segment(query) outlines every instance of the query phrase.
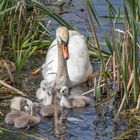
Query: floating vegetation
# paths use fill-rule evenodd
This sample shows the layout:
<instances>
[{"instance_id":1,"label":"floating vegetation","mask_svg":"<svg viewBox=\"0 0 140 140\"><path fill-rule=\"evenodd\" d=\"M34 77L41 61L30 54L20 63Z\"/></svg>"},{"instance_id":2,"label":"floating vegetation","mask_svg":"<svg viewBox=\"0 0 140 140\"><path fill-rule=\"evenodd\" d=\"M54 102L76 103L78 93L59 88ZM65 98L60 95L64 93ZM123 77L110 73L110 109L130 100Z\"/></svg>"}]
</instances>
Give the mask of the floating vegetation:
<instances>
[{"instance_id":1,"label":"floating vegetation","mask_svg":"<svg viewBox=\"0 0 140 140\"><path fill-rule=\"evenodd\" d=\"M90 6L94 4L89 0L85 2L87 11L89 19L89 21L92 31L93 35L92 42L94 42L94 46L93 43L89 42L90 43L91 51L95 50L94 51L93 54L97 54L97 55L101 62L101 67L100 69L101 73L98 82L98 87L103 79L107 87L108 84L107 79L109 75L109 77L118 91L124 89L124 92L120 107L119 106L118 112L116 116L116 118L123 107L124 103L128 103L130 98L133 103L137 103L137 109L139 104L139 99L138 97L140 90L138 85L140 84L139 57L139 53L138 32L138 26L140 11L139 13L140 2L136 1L129 1L123 0L122 5L123 6L118 8L118 10L115 9L113 5L110 1L106 0L106 2L108 6L108 10L109 14L108 17L101 17L104 18L109 18L111 25L110 23L111 32L111 36L105 34L104 39L106 43L106 47L108 48L108 52L106 54L105 52L101 50L100 44L98 38L96 34L95 24L93 18L93 16L97 24L99 16L95 16L96 14L95 6ZM108 62L110 62L105 64L105 63L108 56ZM111 68L111 71L108 71L108 68ZM120 26L116 23L121 23L121 25ZM119 11L122 7L122 12Z\"/></svg>"},{"instance_id":2,"label":"floating vegetation","mask_svg":"<svg viewBox=\"0 0 140 140\"><path fill-rule=\"evenodd\" d=\"M25 133L22 132L14 131L1 127L0 128L1 132L0 133L3 133L3 131L10 132L10 133L14 133L25 136L25 137L30 138L34 138L36 140L45 140L43 139L47 140L47 138L43 138L41 135L40 137L33 134L34 135Z\"/></svg>"},{"instance_id":3,"label":"floating vegetation","mask_svg":"<svg viewBox=\"0 0 140 140\"><path fill-rule=\"evenodd\" d=\"M114 137L113 140L121 140L134 138L135 133L134 135L135 132L136 134L136 129L130 129L126 131L121 134L117 137Z\"/></svg>"}]
</instances>

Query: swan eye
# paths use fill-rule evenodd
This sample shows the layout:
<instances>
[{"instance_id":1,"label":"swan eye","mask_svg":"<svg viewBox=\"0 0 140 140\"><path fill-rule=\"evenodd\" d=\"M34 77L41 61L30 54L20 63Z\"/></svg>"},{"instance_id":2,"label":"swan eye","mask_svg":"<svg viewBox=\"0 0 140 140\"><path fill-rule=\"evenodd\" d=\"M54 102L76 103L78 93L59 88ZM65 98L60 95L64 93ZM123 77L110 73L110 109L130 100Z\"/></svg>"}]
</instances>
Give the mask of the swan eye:
<instances>
[{"instance_id":1,"label":"swan eye","mask_svg":"<svg viewBox=\"0 0 140 140\"><path fill-rule=\"evenodd\" d=\"M68 42L63 40L60 36L61 44L63 44L66 48L68 46Z\"/></svg>"}]
</instances>

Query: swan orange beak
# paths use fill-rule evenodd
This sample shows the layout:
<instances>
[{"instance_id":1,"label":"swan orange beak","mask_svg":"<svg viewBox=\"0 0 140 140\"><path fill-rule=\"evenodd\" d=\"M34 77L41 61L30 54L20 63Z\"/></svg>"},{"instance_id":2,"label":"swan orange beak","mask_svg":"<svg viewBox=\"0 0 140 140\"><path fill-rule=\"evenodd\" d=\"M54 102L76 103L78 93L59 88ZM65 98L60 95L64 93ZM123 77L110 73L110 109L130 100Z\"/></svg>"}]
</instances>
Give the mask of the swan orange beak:
<instances>
[{"instance_id":1,"label":"swan orange beak","mask_svg":"<svg viewBox=\"0 0 140 140\"><path fill-rule=\"evenodd\" d=\"M66 44L61 44L61 48L62 52L63 55L66 60L69 59L69 55L68 46L64 45Z\"/></svg>"}]
</instances>

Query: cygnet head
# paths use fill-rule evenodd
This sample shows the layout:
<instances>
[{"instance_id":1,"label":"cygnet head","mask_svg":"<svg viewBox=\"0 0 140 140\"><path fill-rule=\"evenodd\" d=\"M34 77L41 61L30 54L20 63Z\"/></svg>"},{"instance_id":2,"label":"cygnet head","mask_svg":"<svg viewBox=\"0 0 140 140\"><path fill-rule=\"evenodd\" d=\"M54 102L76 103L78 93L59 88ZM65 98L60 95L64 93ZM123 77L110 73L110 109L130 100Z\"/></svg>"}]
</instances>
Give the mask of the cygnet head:
<instances>
[{"instance_id":1,"label":"cygnet head","mask_svg":"<svg viewBox=\"0 0 140 140\"><path fill-rule=\"evenodd\" d=\"M48 105L52 104L53 98L52 88L51 87L48 91L48 88L45 92L45 96L42 100L42 104L44 105Z\"/></svg>"},{"instance_id":2,"label":"cygnet head","mask_svg":"<svg viewBox=\"0 0 140 140\"><path fill-rule=\"evenodd\" d=\"M38 114L40 110L40 107L38 103L36 102L35 102L29 107L31 107L30 111L31 109L31 113L30 113L32 116Z\"/></svg>"},{"instance_id":3,"label":"cygnet head","mask_svg":"<svg viewBox=\"0 0 140 140\"><path fill-rule=\"evenodd\" d=\"M46 81L48 80L42 80L40 84L40 88L37 89L36 93L36 97L40 100L44 99L46 97L46 93L48 93L51 89L51 85Z\"/></svg>"},{"instance_id":4,"label":"cygnet head","mask_svg":"<svg viewBox=\"0 0 140 140\"><path fill-rule=\"evenodd\" d=\"M37 91L36 93L36 97L40 100L43 105L48 105L52 104L53 97L52 93L53 95L53 89L51 85L45 80L43 80L40 85L40 87Z\"/></svg>"},{"instance_id":5,"label":"cygnet head","mask_svg":"<svg viewBox=\"0 0 140 140\"><path fill-rule=\"evenodd\" d=\"M20 104L21 110L25 110L26 112L26 108L25 108L27 105L27 100L25 98L21 98Z\"/></svg>"},{"instance_id":6,"label":"cygnet head","mask_svg":"<svg viewBox=\"0 0 140 140\"><path fill-rule=\"evenodd\" d=\"M47 95L51 96L52 94L52 87L50 83L49 84L47 80L42 80L40 86L41 89L45 92L45 96ZM45 98L46 97L44 97L44 98Z\"/></svg>"},{"instance_id":7,"label":"cygnet head","mask_svg":"<svg viewBox=\"0 0 140 140\"><path fill-rule=\"evenodd\" d=\"M43 88L38 88L36 92L36 99L37 97L40 101L41 100L46 97L46 93L45 90L41 89Z\"/></svg>"},{"instance_id":8,"label":"cygnet head","mask_svg":"<svg viewBox=\"0 0 140 140\"><path fill-rule=\"evenodd\" d=\"M60 94L65 97L68 97L68 91L69 93L68 88L67 86L62 86L60 90Z\"/></svg>"},{"instance_id":9,"label":"cygnet head","mask_svg":"<svg viewBox=\"0 0 140 140\"><path fill-rule=\"evenodd\" d=\"M10 109L11 107L11 109L20 110L18 111L24 110L24 108L27 104L27 99L22 97L14 97L11 101Z\"/></svg>"},{"instance_id":10,"label":"cygnet head","mask_svg":"<svg viewBox=\"0 0 140 140\"><path fill-rule=\"evenodd\" d=\"M46 80L42 80L40 84L40 88L44 90L49 89L51 87L50 83Z\"/></svg>"}]
</instances>

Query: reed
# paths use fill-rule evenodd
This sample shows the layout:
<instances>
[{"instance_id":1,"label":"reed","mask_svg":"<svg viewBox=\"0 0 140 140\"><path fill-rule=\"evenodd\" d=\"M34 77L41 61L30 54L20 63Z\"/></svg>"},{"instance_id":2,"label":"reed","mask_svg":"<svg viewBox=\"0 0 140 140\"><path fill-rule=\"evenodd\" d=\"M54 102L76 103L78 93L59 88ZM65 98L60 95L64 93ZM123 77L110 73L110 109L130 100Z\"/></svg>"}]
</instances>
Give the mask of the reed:
<instances>
[{"instance_id":1,"label":"reed","mask_svg":"<svg viewBox=\"0 0 140 140\"><path fill-rule=\"evenodd\" d=\"M139 18L136 16L140 14L139 11L139 2L137 1L128 1L124 0L123 3L123 23L122 21L123 28L122 30L118 29L116 25L116 20L114 23L113 29L113 33L112 35L115 41L116 42L113 42L114 53L117 54L114 58L118 68L120 68L116 70L118 71L117 76L120 80L121 78L121 83L123 84L124 90L125 92L119 109L117 113L117 116L122 109L125 102L125 101L129 102L129 98L133 98L134 104L138 100L139 86L138 88L139 82L138 77L140 76L139 73L139 59L138 61L139 56L138 53L139 51L137 42L138 38L138 24ZM118 83L117 81L118 87L119 87L120 82ZM118 19L120 20L121 18L119 15ZM116 44L118 44L117 46L116 48Z\"/></svg>"},{"instance_id":2,"label":"reed","mask_svg":"<svg viewBox=\"0 0 140 140\"><path fill-rule=\"evenodd\" d=\"M84 0L85 8L87 12L87 16L91 28L92 36L87 38L87 43L89 47L91 57L98 57L101 63L99 79L95 83L99 88L102 83L108 85L108 78L110 78L113 83L120 91L123 86L124 92L122 101L119 109L118 114L122 108L124 103L129 103L129 98L133 98L134 103L138 102L139 88L140 81L139 58L139 50L138 37L139 31L138 24L140 20L140 2L135 0L123 0L122 5L116 9L110 1L106 0L106 3L108 7L108 14L101 17L97 15L96 9L92 0ZM18 76L22 68L25 64L28 58L38 49L42 47L48 47L52 41L49 37L49 33L46 28L42 21L44 17L50 17L56 21L60 24L69 28L70 29L76 29L76 28L58 15L52 11L46 6L35 0L13 0L15 1L7 0L8 1L2 0L0 6L0 49L1 55L5 57L3 51L8 50L13 58L16 65L16 75ZM99 18L108 18L110 21L111 36L106 33L104 37L104 42L99 42L98 36L96 32L96 26L102 26L99 21ZM102 43L106 46L108 51L105 51L101 46ZM97 94L98 89L97 87L96 94ZM120 23L118 26L118 22Z\"/></svg>"},{"instance_id":3,"label":"reed","mask_svg":"<svg viewBox=\"0 0 140 140\"><path fill-rule=\"evenodd\" d=\"M22 68L26 63L26 62L29 58L36 50L41 48L50 46L51 42L50 35L48 31L43 23L43 18L47 16L51 17L59 23L64 26L66 26L70 29L74 29L73 27L59 16L52 11L46 6L42 4L35 0L13 0L15 1L7 0L2 0L0 6L0 51L3 58L7 58L8 57L3 54L5 50L9 52L9 57L13 57L14 63L15 61L16 71L16 77L18 76Z\"/></svg>"},{"instance_id":4,"label":"reed","mask_svg":"<svg viewBox=\"0 0 140 140\"><path fill-rule=\"evenodd\" d=\"M106 0L106 4L108 5L108 16L103 16L101 17L97 16L94 5L95 4L90 1L92 0L87 0L86 2L85 0L88 16L89 22L91 26L91 29L94 35L93 36L93 40L89 42L88 40L88 42L91 51L94 55L99 57L101 61L101 73L106 75L103 77L108 79L107 74L111 74L113 76L109 76L111 80L116 86L118 90L122 90L122 86L124 90L124 95L119 109L117 115L118 115L122 108L124 103L128 103L130 98L132 99L133 98L134 103L138 102L138 96L140 91L139 86L140 82L139 79L140 75L139 64L139 54L138 33L138 23L140 20L140 3L139 1L123 0L122 5L122 7L118 7L118 9L115 8L111 2L112 1ZM102 25L97 23L99 23L98 18L109 18L110 22L111 36L106 34L105 35L104 37L106 45L108 52L107 52L102 49L101 49L99 40L96 35L95 24L94 20L95 20L97 25ZM107 60L107 58L110 58L110 62L106 66L105 63ZM112 73L108 73L108 68L112 68ZM99 81L102 77L102 74L99 78ZM120 12L120 9L122 9L122 12ZM118 23L122 23L120 24L118 26Z\"/></svg>"}]
</instances>

